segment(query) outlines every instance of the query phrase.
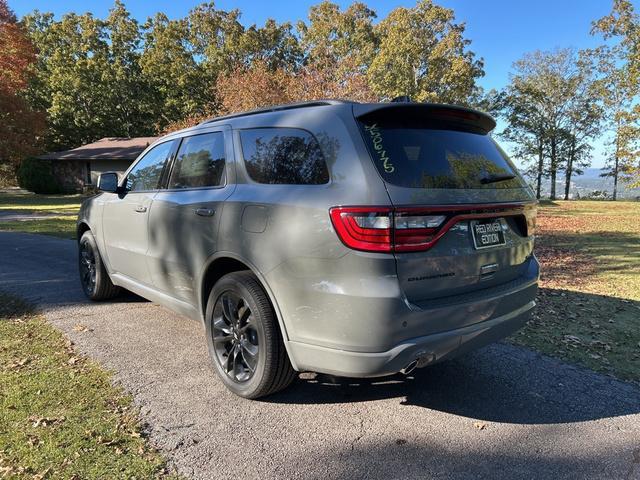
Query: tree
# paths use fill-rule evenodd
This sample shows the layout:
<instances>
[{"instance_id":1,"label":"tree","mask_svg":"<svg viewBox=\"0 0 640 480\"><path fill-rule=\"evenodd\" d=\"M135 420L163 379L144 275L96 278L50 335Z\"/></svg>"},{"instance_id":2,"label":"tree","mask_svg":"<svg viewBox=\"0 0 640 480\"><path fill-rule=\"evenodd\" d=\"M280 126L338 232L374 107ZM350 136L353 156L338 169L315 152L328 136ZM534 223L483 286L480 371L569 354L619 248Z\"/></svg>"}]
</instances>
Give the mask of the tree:
<instances>
[{"instance_id":1,"label":"tree","mask_svg":"<svg viewBox=\"0 0 640 480\"><path fill-rule=\"evenodd\" d=\"M475 80L484 75L482 60L476 60L474 53L467 49L471 42L464 38L464 23L455 23L454 11L437 5L430 0L422 0L413 8L398 8L393 11L375 27L375 32L380 40L380 45L369 70L369 77L373 90L382 97L389 99L397 96L408 95L418 101L432 101L446 103L468 104L475 88Z\"/></svg>"},{"instance_id":2,"label":"tree","mask_svg":"<svg viewBox=\"0 0 640 480\"><path fill-rule=\"evenodd\" d=\"M103 66L104 74L102 81L106 88L108 97L109 127L119 135L129 137L152 134L154 126L153 117L157 110L158 105L149 83L143 74L140 62L140 49L142 37L138 22L130 16L121 0L115 0L114 6L111 10L103 26L105 35L108 39L108 45L107 64Z\"/></svg>"},{"instance_id":3,"label":"tree","mask_svg":"<svg viewBox=\"0 0 640 480\"><path fill-rule=\"evenodd\" d=\"M640 89L640 20L629 0L614 0L612 13L594 22L592 26L592 34L602 34L606 40L616 37L621 41L612 46L605 45L595 49L593 53L598 59L598 69L601 77L599 81L601 94L613 136L609 144L609 155L602 175L614 178L613 200L617 198L618 183L620 178L636 186L640 186L640 168L638 146L640 112L635 101Z\"/></svg>"},{"instance_id":4,"label":"tree","mask_svg":"<svg viewBox=\"0 0 640 480\"><path fill-rule=\"evenodd\" d=\"M288 22L278 24L274 19L267 19L263 27L251 26L246 30L242 41L243 49L246 53L245 64L250 65L257 61L265 63L270 72L279 69L292 72L298 68L302 60L302 50L299 40L294 34L292 25Z\"/></svg>"},{"instance_id":5,"label":"tree","mask_svg":"<svg viewBox=\"0 0 640 480\"><path fill-rule=\"evenodd\" d=\"M0 70L2 74L0 78L0 183L13 182L16 170L22 160L27 156L36 152L45 125L43 116L29 107L23 95L32 74L32 67L35 61L35 50L26 33L22 24L18 23L14 14L9 8L5 0L0 0Z\"/></svg>"},{"instance_id":6,"label":"tree","mask_svg":"<svg viewBox=\"0 0 640 480\"><path fill-rule=\"evenodd\" d=\"M144 31L142 52L140 58L142 72L158 100L155 122L158 129L162 129L169 125L187 118L196 117L207 114L208 105L211 100L211 83L206 77L203 69L196 58L193 46L187 41L189 34L189 22L185 19L169 20L165 14L157 13L153 18L149 18L143 27Z\"/></svg>"},{"instance_id":7,"label":"tree","mask_svg":"<svg viewBox=\"0 0 640 480\"><path fill-rule=\"evenodd\" d=\"M329 72L317 70L311 67L304 67L296 72L289 72L283 69L271 70L265 61L256 61L249 67L239 67L235 70L227 74L223 74L218 77L216 92L218 103L218 113L225 114L285 103L326 98L338 98L367 101L371 101L375 97L372 91L368 88L366 76L355 73L349 78L337 79Z\"/></svg>"},{"instance_id":8,"label":"tree","mask_svg":"<svg viewBox=\"0 0 640 480\"><path fill-rule=\"evenodd\" d=\"M556 199L556 182L559 172L565 170L565 196L567 197L572 175L580 172L590 148L588 141L595 134L600 115L590 65L571 49L561 49L550 52L536 51L528 54L514 64L514 72L509 85L502 94L502 108L509 125L503 133L504 138L517 144L517 155L526 158L535 157L536 194L540 196L542 178L549 175L551 184L551 199Z\"/></svg>"},{"instance_id":9,"label":"tree","mask_svg":"<svg viewBox=\"0 0 640 480\"><path fill-rule=\"evenodd\" d=\"M527 176L534 176L536 180L535 186L536 198L541 199L542 178L546 175L544 160L547 154L546 135L546 125L538 107L542 102L543 93L533 83L519 77L513 76L510 85L498 96L498 104L502 115L507 121L507 126L500 136L515 146L514 157L529 163L527 170ZM532 163L531 158L535 159Z\"/></svg>"},{"instance_id":10,"label":"tree","mask_svg":"<svg viewBox=\"0 0 640 480\"><path fill-rule=\"evenodd\" d=\"M628 62L628 68L629 78L632 83L636 83L640 82L640 17L636 13L633 5L630 0L614 0L611 13L592 23L591 34L602 34L606 40L616 37L620 39L619 47L621 52L621 56Z\"/></svg>"},{"instance_id":11,"label":"tree","mask_svg":"<svg viewBox=\"0 0 640 480\"><path fill-rule=\"evenodd\" d=\"M53 15L36 12L24 18L37 51L37 76L30 84L28 96L32 105L36 105L46 110L49 123L47 139L47 149L63 149L70 148L108 136L142 136L154 133L154 97L140 69L138 46L141 38L137 22L131 18L121 2L117 0L108 18L104 21L95 18L90 14L79 15L67 14L58 21L54 20Z\"/></svg>"},{"instance_id":12,"label":"tree","mask_svg":"<svg viewBox=\"0 0 640 480\"><path fill-rule=\"evenodd\" d=\"M327 1L323 2L310 8L309 17L309 23L298 22L298 29L301 46L304 52L304 63L307 69L323 74L327 81L336 83L347 82L354 75L365 75L373 59L379 42L374 30L373 21L376 17L375 12L362 3L355 2L342 12L337 4Z\"/></svg>"},{"instance_id":13,"label":"tree","mask_svg":"<svg viewBox=\"0 0 640 480\"><path fill-rule=\"evenodd\" d=\"M573 93L568 100L567 108L568 122L562 134L562 143L564 147L565 180L564 199L569 200L571 182L573 175L579 175L583 173L583 168L589 167L592 148L590 141L598 135L603 120L604 110L602 106L598 83L595 78L591 52L584 51L579 54L576 64L577 68L574 75L571 79L570 84Z\"/></svg>"},{"instance_id":14,"label":"tree","mask_svg":"<svg viewBox=\"0 0 640 480\"><path fill-rule=\"evenodd\" d=\"M217 84L217 93L219 104L219 112L223 114L231 113L284 103L289 103L295 100L294 93L292 89L294 77L282 69L270 70L266 62L257 61L250 67L239 67L232 72L219 76Z\"/></svg>"}]
</instances>

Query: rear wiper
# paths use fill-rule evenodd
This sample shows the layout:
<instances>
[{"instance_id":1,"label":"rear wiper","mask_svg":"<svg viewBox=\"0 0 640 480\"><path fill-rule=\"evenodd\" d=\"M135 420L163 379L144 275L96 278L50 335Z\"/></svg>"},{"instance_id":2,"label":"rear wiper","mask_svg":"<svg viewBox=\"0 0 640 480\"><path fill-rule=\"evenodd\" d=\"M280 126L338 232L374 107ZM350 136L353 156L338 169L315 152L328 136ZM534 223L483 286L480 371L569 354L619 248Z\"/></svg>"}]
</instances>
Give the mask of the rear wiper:
<instances>
[{"instance_id":1,"label":"rear wiper","mask_svg":"<svg viewBox=\"0 0 640 480\"><path fill-rule=\"evenodd\" d=\"M481 184L487 184L500 182L510 180L515 178L517 177L513 174L491 174L493 175L488 175L481 178L480 181Z\"/></svg>"}]
</instances>

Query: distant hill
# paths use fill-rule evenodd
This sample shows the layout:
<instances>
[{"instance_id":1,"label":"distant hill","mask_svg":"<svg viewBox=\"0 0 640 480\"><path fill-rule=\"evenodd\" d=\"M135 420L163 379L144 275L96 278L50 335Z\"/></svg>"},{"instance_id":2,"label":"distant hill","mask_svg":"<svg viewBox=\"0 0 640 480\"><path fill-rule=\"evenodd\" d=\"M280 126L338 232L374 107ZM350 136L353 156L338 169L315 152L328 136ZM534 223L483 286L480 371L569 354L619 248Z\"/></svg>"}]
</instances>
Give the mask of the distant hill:
<instances>
[{"instance_id":1,"label":"distant hill","mask_svg":"<svg viewBox=\"0 0 640 480\"><path fill-rule=\"evenodd\" d=\"M612 193L613 189L613 179L609 177L601 177L602 170L598 168L586 168L583 175L573 175L571 184L570 195L571 198L590 196L594 191L606 192L609 197ZM619 182L618 187L618 198L640 198L640 188L631 189L624 182ZM556 196L560 198L564 197L564 176L558 178L556 185ZM549 179L543 180L542 191L543 196L549 196L550 192L550 183ZM528 178L529 182L533 184L534 178Z\"/></svg>"}]
</instances>

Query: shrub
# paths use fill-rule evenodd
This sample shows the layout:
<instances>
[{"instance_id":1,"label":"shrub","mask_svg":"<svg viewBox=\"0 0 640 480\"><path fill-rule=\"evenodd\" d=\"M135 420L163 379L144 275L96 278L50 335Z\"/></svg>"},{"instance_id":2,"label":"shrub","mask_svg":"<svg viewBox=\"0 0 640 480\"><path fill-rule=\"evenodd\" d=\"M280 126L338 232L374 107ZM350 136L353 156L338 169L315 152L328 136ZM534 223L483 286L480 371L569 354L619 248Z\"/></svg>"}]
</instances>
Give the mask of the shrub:
<instances>
[{"instance_id":1,"label":"shrub","mask_svg":"<svg viewBox=\"0 0 640 480\"><path fill-rule=\"evenodd\" d=\"M18 170L17 175L18 184L22 188L38 194L52 194L61 193L61 188L54 176L53 177L51 166L49 162L33 158L27 158L21 164Z\"/></svg>"},{"instance_id":2,"label":"shrub","mask_svg":"<svg viewBox=\"0 0 640 480\"><path fill-rule=\"evenodd\" d=\"M12 187L16 186L16 175L15 168L10 164L0 164L0 188L5 188Z\"/></svg>"}]
</instances>

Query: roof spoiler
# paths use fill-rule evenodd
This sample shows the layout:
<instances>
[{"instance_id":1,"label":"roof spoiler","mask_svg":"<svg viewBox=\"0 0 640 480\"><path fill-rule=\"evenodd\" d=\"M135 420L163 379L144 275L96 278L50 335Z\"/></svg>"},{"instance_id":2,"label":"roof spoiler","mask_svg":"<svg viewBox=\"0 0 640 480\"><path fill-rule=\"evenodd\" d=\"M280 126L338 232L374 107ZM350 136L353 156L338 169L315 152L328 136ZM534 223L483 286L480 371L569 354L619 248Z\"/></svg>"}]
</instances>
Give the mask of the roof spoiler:
<instances>
[{"instance_id":1,"label":"roof spoiler","mask_svg":"<svg viewBox=\"0 0 640 480\"><path fill-rule=\"evenodd\" d=\"M480 130L484 133L488 133L496 127L496 122L493 117L488 114L470 108L459 106L442 104L424 103L395 102L389 103L353 104L353 111L355 118L362 119L374 114L396 112L401 114L403 119L408 117L413 118L440 120L449 123L455 123L472 127L476 129Z\"/></svg>"}]
</instances>

